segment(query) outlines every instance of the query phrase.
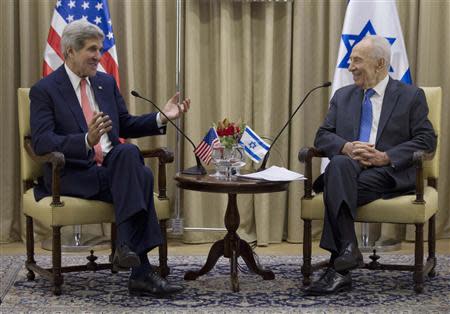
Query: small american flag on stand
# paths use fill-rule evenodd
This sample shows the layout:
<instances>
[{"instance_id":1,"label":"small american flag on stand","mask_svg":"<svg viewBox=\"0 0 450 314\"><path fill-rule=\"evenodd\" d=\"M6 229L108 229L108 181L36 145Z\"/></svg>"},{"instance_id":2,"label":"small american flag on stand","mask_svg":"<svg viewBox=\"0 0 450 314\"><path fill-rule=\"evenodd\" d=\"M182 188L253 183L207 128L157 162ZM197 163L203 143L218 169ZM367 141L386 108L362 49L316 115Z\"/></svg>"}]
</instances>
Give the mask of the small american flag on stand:
<instances>
[{"instance_id":1,"label":"small american flag on stand","mask_svg":"<svg viewBox=\"0 0 450 314\"><path fill-rule=\"evenodd\" d=\"M219 138L215 129L214 128L210 128L208 132L203 139L195 149L194 152L200 159L208 165L210 163L211 159L211 155L213 147L221 146Z\"/></svg>"},{"instance_id":2,"label":"small american flag on stand","mask_svg":"<svg viewBox=\"0 0 450 314\"><path fill-rule=\"evenodd\" d=\"M91 23L96 25L101 28L105 36L103 44L103 51L98 70L113 75L119 87L119 78L117 54L107 0L57 0L55 6L44 54L43 71L43 76L45 77L62 65L65 60L61 51L61 35L66 25L71 22L80 19L84 19Z\"/></svg>"}]
</instances>

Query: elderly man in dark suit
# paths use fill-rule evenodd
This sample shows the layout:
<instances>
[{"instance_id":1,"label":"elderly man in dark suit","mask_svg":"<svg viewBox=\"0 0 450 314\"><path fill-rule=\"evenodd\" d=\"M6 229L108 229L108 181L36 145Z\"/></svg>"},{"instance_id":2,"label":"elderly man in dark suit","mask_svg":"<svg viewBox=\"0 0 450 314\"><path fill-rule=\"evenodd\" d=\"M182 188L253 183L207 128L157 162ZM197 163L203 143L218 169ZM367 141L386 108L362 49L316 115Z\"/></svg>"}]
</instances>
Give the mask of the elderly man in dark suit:
<instances>
[{"instance_id":1,"label":"elderly man in dark suit","mask_svg":"<svg viewBox=\"0 0 450 314\"><path fill-rule=\"evenodd\" d=\"M388 72L390 65L390 45L386 39L380 36L367 36L356 45L351 54L349 71L353 74L354 84L338 89L331 100L329 111L323 124L316 133L315 146L326 154L330 161L324 173L314 184L316 190L323 190L324 196L325 213L323 230L320 246L331 252L330 266L315 283L306 289L306 293L314 295L328 294L350 289L352 283L349 271L363 264L363 257L358 248L354 227L354 218L358 207L380 198L387 198L411 192L415 190L415 169L412 164L413 153L418 150L433 152L436 147L436 137L431 122L427 119L428 111L427 102L423 91L415 86L405 84L389 77Z\"/></svg>"},{"instance_id":2,"label":"elderly man in dark suit","mask_svg":"<svg viewBox=\"0 0 450 314\"><path fill-rule=\"evenodd\" d=\"M149 251L163 242L153 202L153 173L145 165L139 150L134 144L120 144L119 138L133 138L152 135L165 134L167 120L162 114L152 113L136 116L130 115L113 77L97 71L103 45L104 34L97 26L82 20L78 20L67 25L62 34L61 45L66 62L55 71L35 84L30 90L30 121L33 147L37 154L44 154L53 151L64 152L66 162L61 176L61 194L109 202L114 204L118 238L117 249L112 263L124 268L132 268L128 286L130 294L155 294L162 295L180 291L182 286L170 284L153 270L147 257ZM175 119L188 110L190 105L190 100L186 99L179 105L177 94L168 101L163 110L167 117ZM37 200L51 193L51 169L47 166L44 170L44 177L35 195Z\"/></svg>"}]
</instances>

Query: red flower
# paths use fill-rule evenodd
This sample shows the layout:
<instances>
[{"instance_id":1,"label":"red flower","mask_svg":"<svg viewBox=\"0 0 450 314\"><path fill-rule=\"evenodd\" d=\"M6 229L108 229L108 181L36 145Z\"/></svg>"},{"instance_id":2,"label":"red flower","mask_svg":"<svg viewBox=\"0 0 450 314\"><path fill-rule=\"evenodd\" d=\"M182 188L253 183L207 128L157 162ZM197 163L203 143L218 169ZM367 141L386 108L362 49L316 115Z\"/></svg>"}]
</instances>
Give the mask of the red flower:
<instances>
[{"instance_id":1,"label":"red flower","mask_svg":"<svg viewBox=\"0 0 450 314\"><path fill-rule=\"evenodd\" d=\"M234 127L233 125L229 125L225 130L225 135L228 136L232 136L234 133Z\"/></svg>"},{"instance_id":2,"label":"red flower","mask_svg":"<svg viewBox=\"0 0 450 314\"><path fill-rule=\"evenodd\" d=\"M226 118L223 120L218 122L216 126L216 131L222 145L227 148L230 148L238 142L240 138L245 127L245 123L240 122L236 124L235 122L231 122Z\"/></svg>"}]
</instances>

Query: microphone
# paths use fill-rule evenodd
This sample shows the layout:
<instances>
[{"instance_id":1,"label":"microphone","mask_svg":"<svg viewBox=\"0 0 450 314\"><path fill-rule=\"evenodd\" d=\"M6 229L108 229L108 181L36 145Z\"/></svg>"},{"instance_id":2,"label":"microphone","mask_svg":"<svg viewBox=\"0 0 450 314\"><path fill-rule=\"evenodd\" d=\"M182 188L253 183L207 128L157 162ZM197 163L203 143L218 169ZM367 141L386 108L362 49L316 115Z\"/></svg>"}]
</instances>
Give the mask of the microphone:
<instances>
[{"instance_id":1,"label":"microphone","mask_svg":"<svg viewBox=\"0 0 450 314\"><path fill-rule=\"evenodd\" d=\"M137 91L133 90L132 89L131 94L135 97L140 98L152 104L167 120L169 122L174 126L179 133L183 135L183 137L189 141L195 150L196 148L195 144L193 142L171 119L170 120L167 116L154 102L140 95ZM206 171L204 167L203 167L199 158L196 154L195 156L196 160L196 166L191 167L187 169L181 171L182 174L195 175L202 175L206 174Z\"/></svg>"},{"instance_id":2,"label":"microphone","mask_svg":"<svg viewBox=\"0 0 450 314\"><path fill-rule=\"evenodd\" d=\"M331 86L331 82L328 81L320 85L315 87L308 92L303 99L296 109L291 115L283 127L279 132L273 141L269 149L264 157L263 161L258 171L264 170L266 166L267 160L268 160L270 151L273 146L281 134L284 130L289 124L294 116L301 107L312 92L318 89Z\"/></svg>"}]
</instances>

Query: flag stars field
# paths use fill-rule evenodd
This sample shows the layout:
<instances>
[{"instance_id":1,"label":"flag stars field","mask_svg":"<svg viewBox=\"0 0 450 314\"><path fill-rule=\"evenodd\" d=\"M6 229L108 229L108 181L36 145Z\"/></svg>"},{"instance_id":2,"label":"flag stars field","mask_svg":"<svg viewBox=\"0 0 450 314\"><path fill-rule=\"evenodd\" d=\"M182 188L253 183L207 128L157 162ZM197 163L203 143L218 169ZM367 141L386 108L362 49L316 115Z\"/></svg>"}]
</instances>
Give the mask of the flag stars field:
<instances>
[{"instance_id":1,"label":"flag stars field","mask_svg":"<svg viewBox=\"0 0 450 314\"><path fill-rule=\"evenodd\" d=\"M77 20L82 19L96 25L102 30L105 35L103 43L103 51L98 70L102 72L107 72L114 76L119 87L118 63L114 37L107 0L98 0L94 1L82 0L57 0L55 6L48 38L44 54L44 63L43 76L47 75L63 64L64 61L60 49L60 44L62 31L67 24Z\"/></svg>"}]
</instances>

